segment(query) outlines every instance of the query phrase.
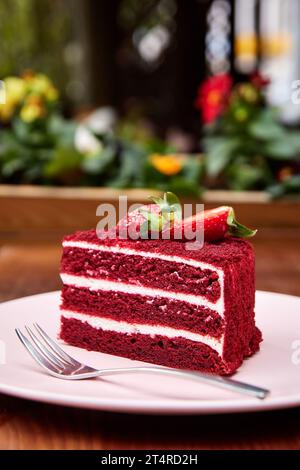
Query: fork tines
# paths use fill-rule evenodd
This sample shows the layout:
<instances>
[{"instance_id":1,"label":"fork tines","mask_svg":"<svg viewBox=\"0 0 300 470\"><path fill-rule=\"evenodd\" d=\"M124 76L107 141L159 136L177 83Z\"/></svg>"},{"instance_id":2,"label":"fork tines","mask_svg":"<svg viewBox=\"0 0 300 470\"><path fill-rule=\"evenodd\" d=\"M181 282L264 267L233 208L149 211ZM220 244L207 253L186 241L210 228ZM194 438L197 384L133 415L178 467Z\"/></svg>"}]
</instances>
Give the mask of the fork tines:
<instances>
[{"instance_id":1,"label":"fork tines","mask_svg":"<svg viewBox=\"0 0 300 470\"><path fill-rule=\"evenodd\" d=\"M68 369L80 368L82 365L68 354L53 340L47 334L38 323L34 323L34 326L36 333L29 327L25 325L25 328L31 340L31 341L25 336L19 328L15 329L17 335L24 346L33 358L36 361L43 367L52 372L58 374L66 373Z\"/></svg>"}]
</instances>

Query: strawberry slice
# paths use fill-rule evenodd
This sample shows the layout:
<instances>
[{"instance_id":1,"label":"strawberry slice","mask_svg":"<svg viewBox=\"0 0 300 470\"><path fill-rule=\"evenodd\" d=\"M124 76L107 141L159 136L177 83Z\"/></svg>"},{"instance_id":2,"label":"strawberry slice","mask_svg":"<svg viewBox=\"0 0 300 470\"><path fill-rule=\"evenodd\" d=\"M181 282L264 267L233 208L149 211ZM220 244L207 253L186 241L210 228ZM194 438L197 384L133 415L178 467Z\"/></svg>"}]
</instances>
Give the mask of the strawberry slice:
<instances>
[{"instance_id":1,"label":"strawberry slice","mask_svg":"<svg viewBox=\"0 0 300 470\"><path fill-rule=\"evenodd\" d=\"M148 218L152 223L154 227L155 222L161 220L159 215L161 211L159 205L155 204L147 204L149 205L144 205L137 209L129 213L119 221L116 227L116 234L121 238L127 238L136 239L143 238L143 234L146 236L149 230L148 223ZM162 228L157 224L157 232L159 232ZM148 217L145 215L148 214Z\"/></svg>"},{"instance_id":2,"label":"strawberry slice","mask_svg":"<svg viewBox=\"0 0 300 470\"><path fill-rule=\"evenodd\" d=\"M154 204L145 205L130 213L120 220L116 227L117 236L121 238L140 239L155 238L172 239L186 241L191 241L197 238L196 230L204 229L204 241L217 241L222 239L226 236L245 237L251 237L255 235L256 231L248 228L240 223L236 220L233 207L223 206L213 209L204 211L199 213L194 216L182 219L182 208L178 199L173 193L167 192L163 198L151 198Z\"/></svg>"},{"instance_id":3,"label":"strawberry slice","mask_svg":"<svg viewBox=\"0 0 300 470\"><path fill-rule=\"evenodd\" d=\"M175 223L171 232L171 236L174 238L176 230L180 233L181 229L182 240L192 240L198 227L203 227L204 231L204 237L205 241L217 241L224 238L227 235L238 237L246 238L254 236L258 230L253 230L241 224L236 220L233 208L228 206L223 206L213 209L204 211L193 216L182 220L181 224Z\"/></svg>"}]
</instances>

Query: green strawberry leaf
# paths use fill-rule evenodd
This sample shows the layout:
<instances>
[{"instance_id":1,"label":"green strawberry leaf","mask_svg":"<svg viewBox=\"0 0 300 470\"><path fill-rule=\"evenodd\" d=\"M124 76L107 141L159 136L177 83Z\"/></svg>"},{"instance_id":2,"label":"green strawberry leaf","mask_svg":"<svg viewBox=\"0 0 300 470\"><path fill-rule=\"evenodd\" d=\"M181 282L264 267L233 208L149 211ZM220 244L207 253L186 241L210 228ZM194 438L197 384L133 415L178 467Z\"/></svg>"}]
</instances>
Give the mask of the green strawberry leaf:
<instances>
[{"instance_id":1,"label":"green strawberry leaf","mask_svg":"<svg viewBox=\"0 0 300 470\"><path fill-rule=\"evenodd\" d=\"M231 209L229 212L227 220L227 224L229 229L229 234L236 237L245 238L249 238L254 236L257 232L257 230L253 230L241 224L236 220L234 211L231 207Z\"/></svg>"},{"instance_id":2,"label":"green strawberry leaf","mask_svg":"<svg viewBox=\"0 0 300 470\"><path fill-rule=\"evenodd\" d=\"M165 203L164 199L163 199L159 197L153 196L151 196L148 198L156 204L160 206L160 207L164 205Z\"/></svg>"},{"instance_id":3,"label":"green strawberry leaf","mask_svg":"<svg viewBox=\"0 0 300 470\"><path fill-rule=\"evenodd\" d=\"M180 201L178 197L174 193L170 192L165 192L163 198L155 197L148 198L160 207L162 216L169 222L173 222L175 220L182 220L182 209Z\"/></svg>"},{"instance_id":4,"label":"green strawberry leaf","mask_svg":"<svg viewBox=\"0 0 300 470\"><path fill-rule=\"evenodd\" d=\"M144 209L139 209L139 211L145 218L147 223L148 231L155 231L160 232L162 229L162 219L161 215L148 211Z\"/></svg>"},{"instance_id":5,"label":"green strawberry leaf","mask_svg":"<svg viewBox=\"0 0 300 470\"><path fill-rule=\"evenodd\" d=\"M146 220L141 224L140 229L140 234L142 239L148 239L148 234L149 232L148 221Z\"/></svg>"},{"instance_id":6,"label":"green strawberry leaf","mask_svg":"<svg viewBox=\"0 0 300 470\"><path fill-rule=\"evenodd\" d=\"M164 201L170 206L178 205L181 206L180 200L179 199L174 193L170 192L166 192L165 194L164 192Z\"/></svg>"},{"instance_id":7,"label":"green strawberry leaf","mask_svg":"<svg viewBox=\"0 0 300 470\"><path fill-rule=\"evenodd\" d=\"M163 198L157 197L150 197L148 198L160 207L160 213L158 214L154 213L149 210L140 208L139 211L145 218L147 220L142 224L141 229L141 233L145 234L151 231L156 232L160 232L168 226L169 227L173 225L176 220L182 220L182 208L179 200L177 196L170 192L166 192Z\"/></svg>"}]
</instances>

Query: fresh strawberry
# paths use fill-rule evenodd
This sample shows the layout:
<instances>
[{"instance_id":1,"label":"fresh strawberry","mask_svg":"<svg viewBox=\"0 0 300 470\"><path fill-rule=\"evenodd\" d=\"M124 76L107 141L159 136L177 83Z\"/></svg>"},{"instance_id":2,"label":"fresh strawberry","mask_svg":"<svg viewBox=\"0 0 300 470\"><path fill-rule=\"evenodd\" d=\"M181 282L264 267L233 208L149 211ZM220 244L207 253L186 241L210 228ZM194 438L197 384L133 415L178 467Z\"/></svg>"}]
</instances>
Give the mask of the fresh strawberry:
<instances>
[{"instance_id":1,"label":"fresh strawberry","mask_svg":"<svg viewBox=\"0 0 300 470\"><path fill-rule=\"evenodd\" d=\"M175 239L185 241L191 241L197 238L197 230L204 230L204 241L218 241L229 235L237 237L251 237L256 234L256 230L252 230L237 222L233 208L228 206L223 206L213 209L201 212L188 218L182 219L182 209L178 198L172 192L165 193L164 198L150 198L156 203L142 206L138 209L128 214L117 223L116 232L120 238L129 238L133 239L146 238L154 238Z\"/></svg>"},{"instance_id":2,"label":"fresh strawberry","mask_svg":"<svg viewBox=\"0 0 300 470\"><path fill-rule=\"evenodd\" d=\"M170 192L166 192L163 197L165 198L153 197L148 198L154 202L154 203L142 206L136 210L129 213L124 218L120 220L116 227L116 233L121 238L129 238L134 239L145 238L160 238L162 232L167 223L172 226L176 220L181 220L182 210L180 202L176 195Z\"/></svg>"},{"instance_id":3,"label":"fresh strawberry","mask_svg":"<svg viewBox=\"0 0 300 470\"><path fill-rule=\"evenodd\" d=\"M119 237L124 238L128 238L137 239L142 237L140 235L148 233L148 217L154 219L158 218L161 211L159 205L155 204L148 204L150 205L145 205L129 213L123 218L119 221L116 227L116 233ZM157 231L160 232L159 227L157 227Z\"/></svg>"},{"instance_id":4,"label":"fresh strawberry","mask_svg":"<svg viewBox=\"0 0 300 470\"><path fill-rule=\"evenodd\" d=\"M236 221L233 208L228 206L222 206L217 208L201 212L191 217L182 220L180 224L177 221L174 225L170 235L174 238L174 233L181 233L183 240L190 240L196 237L197 225L201 230L203 226L205 241L216 241L222 239L227 235L238 237L251 237L256 234L256 230L252 230Z\"/></svg>"}]
</instances>

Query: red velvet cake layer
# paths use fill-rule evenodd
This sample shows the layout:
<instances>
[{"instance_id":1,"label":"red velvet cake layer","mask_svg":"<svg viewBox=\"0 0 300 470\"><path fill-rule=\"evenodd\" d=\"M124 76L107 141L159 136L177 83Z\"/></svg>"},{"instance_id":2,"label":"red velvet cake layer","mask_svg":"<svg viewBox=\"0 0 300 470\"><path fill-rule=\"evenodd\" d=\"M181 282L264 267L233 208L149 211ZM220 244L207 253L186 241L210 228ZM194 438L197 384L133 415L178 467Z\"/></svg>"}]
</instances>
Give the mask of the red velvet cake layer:
<instances>
[{"instance_id":1,"label":"red velvet cake layer","mask_svg":"<svg viewBox=\"0 0 300 470\"><path fill-rule=\"evenodd\" d=\"M211 264L216 267L224 267L242 259L248 256L252 251L251 244L242 239L229 237L218 242L210 243L205 243L201 249L191 250L186 250L186 243L181 241L165 240L147 240L143 241L139 240L133 240L111 239L102 240L98 238L95 230L80 231L68 236L64 237L64 241L77 242L86 242L101 246L127 248L133 250L157 254L158 255L162 254L172 256L177 256L191 260L200 261Z\"/></svg>"},{"instance_id":2,"label":"red velvet cake layer","mask_svg":"<svg viewBox=\"0 0 300 470\"><path fill-rule=\"evenodd\" d=\"M152 297L115 292L95 291L84 288L77 288L73 286L64 286L62 290L62 303L61 307L65 310L75 311L81 313L132 323L139 323L153 325L162 325L208 335L218 338L224 333L224 324L221 317L214 311L208 308L192 305L185 302L157 297Z\"/></svg>"},{"instance_id":3,"label":"red velvet cake layer","mask_svg":"<svg viewBox=\"0 0 300 470\"><path fill-rule=\"evenodd\" d=\"M216 351L204 344L180 338L169 339L164 336L151 336L147 335L118 333L111 331L105 331L93 328L86 323L73 319L66 319L62 317L61 328L61 338L69 344L89 350L97 351L127 358L176 368L189 369L210 373L225 375L232 374L242 363L243 357L236 355L231 363L223 361ZM249 348L249 355L254 353L258 347L259 341L254 337ZM254 332L255 337L258 332Z\"/></svg>"},{"instance_id":4,"label":"red velvet cake layer","mask_svg":"<svg viewBox=\"0 0 300 470\"><path fill-rule=\"evenodd\" d=\"M102 251L92 250L70 247L64 247L61 265L61 271L69 274L115 281L121 280L126 283L171 291L204 296L211 301L217 301L220 296L220 285L217 272L207 269L204 270L184 264L132 255L118 254Z\"/></svg>"},{"instance_id":5,"label":"red velvet cake layer","mask_svg":"<svg viewBox=\"0 0 300 470\"><path fill-rule=\"evenodd\" d=\"M205 243L202 249L188 251L182 241L160 240L99 240L94 230L74 234L64 239L70 242L85 242L112 248L117 252L118 248L153 254L156 259L136 255L70 247L65 246L62 264L62 272L80 277L86 281L85 287L63 286L63 308L67 310L125 322L173 328L210 336L223 340L222 358L213 347L215 342L210 342L211 347L199 342L174 335L174 339L165 336L155 335L106 331L94 328L85 322L70 318L62 318L61 338L69 343L89 349L169 366L187 368L223 374L231 374L239 367L244 359L259 349L261 334L255 325L254 311L255 293L255 272L253 248L246 240L230 238L214 243ZM216 301L214 305L218 313L203 306L193 305L188 302L163 298L163 292L159 298L150 291L143 292L148 295L141 295L143 286L188 295L199 296L199 303L206 299ZM95 278L133 285L140 289L140 293L125 293L96 289L92 282ZM202 270L186 264L158 259L161 255L182 258L209 264L213 268ZM220 269L223 274L220 284L214 269ZM119 286L106 284L105 287L118 290ZM64 282L75 282L67 277ZM108 328L115 328L113 324Z\"/></svg>"},{"instance_id":6,"label":"red velvet cake layer","mask_svg":"<svg viewBox=\"0 0 300 470\"><path fill-rule=\"evenodd\" d=\"M255 303L255 261L253 249L248 242L242 241L247 247L247 254L224 269L224 305L225 303L224 317L226 324L224 340L224 345L223 358L227 361L231 362L236 356L247 356L252 353L250 344L254 336L261 339L261 332L258 337L255 325L255 315L254 311Z\"/></svg>"}]
</instances>

